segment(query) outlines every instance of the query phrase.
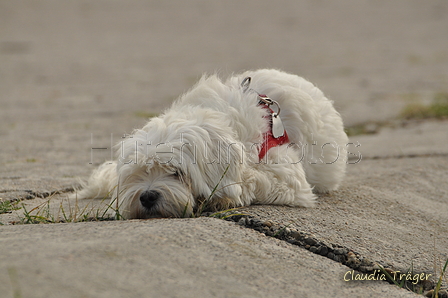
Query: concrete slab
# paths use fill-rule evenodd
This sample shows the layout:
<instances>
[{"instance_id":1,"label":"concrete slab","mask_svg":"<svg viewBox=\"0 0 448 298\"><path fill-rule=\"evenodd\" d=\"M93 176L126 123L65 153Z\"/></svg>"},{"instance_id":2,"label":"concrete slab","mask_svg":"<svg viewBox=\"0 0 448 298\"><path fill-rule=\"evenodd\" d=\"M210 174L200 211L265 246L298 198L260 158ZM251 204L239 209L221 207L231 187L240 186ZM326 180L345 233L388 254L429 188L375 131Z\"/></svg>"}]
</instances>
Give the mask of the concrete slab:
<instances>
[{"instance_id":1,"label":"concrete slab","mask_svg":"<svg viewBox=\"0 0 448 298\"><path fill-rule=\"evenodd\" d=\"M192 219L164 219L141 221L96 222L71 224L31 225L7 226L0 228L0 245L2 249L0 256L0 291L4 297L207 297L316 297L328 294L341 297L375 297L389 295L396 297L412 297L416 295L383 282L344 281L343 277L350 269L338 263L320 257L308 251L235 224L212 218Z\"/></svg>"}]
</instances>

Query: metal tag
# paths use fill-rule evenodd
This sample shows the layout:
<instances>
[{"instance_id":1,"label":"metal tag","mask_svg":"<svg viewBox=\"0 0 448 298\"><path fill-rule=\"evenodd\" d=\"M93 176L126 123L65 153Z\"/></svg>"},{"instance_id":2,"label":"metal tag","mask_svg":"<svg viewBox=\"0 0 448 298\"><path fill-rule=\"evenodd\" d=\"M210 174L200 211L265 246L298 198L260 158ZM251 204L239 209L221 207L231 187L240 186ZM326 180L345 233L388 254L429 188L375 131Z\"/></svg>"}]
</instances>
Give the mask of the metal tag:
<instances>
[{"instance_id":1,"label":"metal tag","mask_svg":"<svg viewBox=\"0 0 448 298\"><path fill-rule=\"evenodd\" d=\"M274 138L278 138L283 136L285 131L284 127L280 118L277 113L272 113L272 134Z\"/></svg>"}]
</instances>

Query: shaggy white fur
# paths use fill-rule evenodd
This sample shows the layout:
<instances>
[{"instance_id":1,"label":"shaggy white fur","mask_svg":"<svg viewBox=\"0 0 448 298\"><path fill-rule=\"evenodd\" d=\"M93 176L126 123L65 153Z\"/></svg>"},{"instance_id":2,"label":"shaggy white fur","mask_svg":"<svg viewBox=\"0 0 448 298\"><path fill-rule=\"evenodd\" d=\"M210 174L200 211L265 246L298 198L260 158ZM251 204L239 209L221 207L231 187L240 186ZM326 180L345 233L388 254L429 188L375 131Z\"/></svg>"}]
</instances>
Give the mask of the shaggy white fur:
<instances>
[{"instance_id":1,"label":"shaggy white fur","mask_svg":"<svg viewBox=\"0 0 448 298\"><path fill-rule=\"evenodd\" d=\"M317 87L303 78L276 70L265 69L232 76L224 83L216 75L205 76L188 92L182 96L163 114L150 120L143 128L135 130L132 135L117 145L117 161L106 162L93 172L87 183L75 194L79 198L98 198L111 197L111 203L124 218L177 217L190 216L195 210L204 206L212 210L255 204L273 204L312 207L316 198L313 192L326 192L337 188L345 174L348 139L343 129L343 122L331 103ZM289 137L289 143L270 148L265 156L259 161L259 149L272 125L268 120L272 112L259 104L259 94L264 94L278 103L281 108L280 118ZM240 85L247 76L251 78L250 85L246 90Z\"/></svg>"}]
</instances>

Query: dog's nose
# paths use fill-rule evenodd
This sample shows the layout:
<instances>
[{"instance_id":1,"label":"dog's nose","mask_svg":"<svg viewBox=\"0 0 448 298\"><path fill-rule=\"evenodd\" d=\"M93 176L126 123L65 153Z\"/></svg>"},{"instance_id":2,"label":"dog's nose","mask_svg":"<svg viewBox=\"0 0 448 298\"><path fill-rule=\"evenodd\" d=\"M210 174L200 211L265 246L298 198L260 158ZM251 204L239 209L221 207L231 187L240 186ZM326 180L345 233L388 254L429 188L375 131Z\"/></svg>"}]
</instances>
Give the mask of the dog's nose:
<instances>
[{"instance_id":1,"label":"dog's nose","mask_svg":"<svg viewBox=\"0 0 448 298\"><path fill-rule=\"evenodd\" d=\"M150 209L154 206L161 195L158 191L152 190L148 191L143 192L140 196L140 199L141 203L145 208Z\"/></svg>"}]
</instances>

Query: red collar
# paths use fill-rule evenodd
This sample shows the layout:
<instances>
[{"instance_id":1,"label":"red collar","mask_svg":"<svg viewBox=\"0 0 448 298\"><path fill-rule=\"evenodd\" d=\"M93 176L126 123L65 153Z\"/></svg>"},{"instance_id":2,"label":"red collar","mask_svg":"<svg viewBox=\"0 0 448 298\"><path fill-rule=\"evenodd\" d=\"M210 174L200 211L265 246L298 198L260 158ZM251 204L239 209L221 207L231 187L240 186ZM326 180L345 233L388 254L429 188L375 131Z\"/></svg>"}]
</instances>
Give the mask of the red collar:
<instances>
[{"instance_id":1,"label":"red collar","mask_svg":"<svg viewBox=\"0 0 448 298\"><path fill-rule=\"evenodd\" d=\"M259 162L264 158L268 151L270 149L274 147L289 143L289 138L285 129L283 127L283 134L279 135L282 128L277 126L279 122L281 126L280 112L280 108L279 104L275 101L271 99L265 94L261 94L252 89L249 88L251 81L251 77L245 77L241 83L241 87L243 92L244 93L248 91L253 91L258 94L259 104L263 108L268 110L267 116L263 116L269 121L269 130L265 133L263 138L263 142L260 147L259 156ZM277 113L274 112L269 106L273 104L277 105ZM275 133L277 137L274 136L273 127L275 124ZM274 120L276 120L274 124Z\"/></svg>"},{"instance_id":2,"label":"red collar","mask_svg":"<svg viewBox=\"0 0 448 298\"><path fill-rule=\"evenodd\" d=\"M268 109L269 114L263 117L267 118L269 122L269 129L264 135L263 142L260 147L259 156L259 161L261 161L264 157L268 151L270 149L274 147L289 143L289 138L285 129L283 135L276 138L273 134L272 129L273 122L272 119L272 114L275 112L268 106L270 105L265 104L262 102L260 102L260 105L262 105L262 108ZM264 95L260 95L258 96L263 97L267 98L268 97Z\"/></svg>"}]
</instances>

